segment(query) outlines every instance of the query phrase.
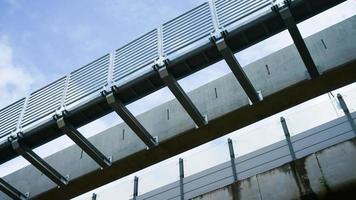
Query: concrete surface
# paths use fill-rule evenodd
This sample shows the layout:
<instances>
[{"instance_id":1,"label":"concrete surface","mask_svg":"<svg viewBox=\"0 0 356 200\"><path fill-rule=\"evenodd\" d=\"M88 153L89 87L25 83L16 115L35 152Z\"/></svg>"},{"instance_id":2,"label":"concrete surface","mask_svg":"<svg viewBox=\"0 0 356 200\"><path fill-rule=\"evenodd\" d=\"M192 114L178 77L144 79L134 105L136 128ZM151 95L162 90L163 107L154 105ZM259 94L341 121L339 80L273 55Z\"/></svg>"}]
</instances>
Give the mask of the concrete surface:
<instances>
[{"instance_id":1,"label":"concrete surface","mask_svg":"<svg viewBox=\"0 0 356 200\"><path fill-rule=\"evenodd\" d=\"M304 199L310 198L315 199L315 194L322 194L325 192L320 187L320 176L327 176L319 170L320 160L304 160L312 154L318 154L322 151L334 146L342 146L342 142L353 140L356 134L351 128L351 124L345 116L338 118L304 131L291 137L291 144L298 160L293 162L291 149L288 148L288 144L285 139L254 151L242 156L235 157L235 165L237 176L237 180L242 188L238 194L247 199L254 198L260 198L264 196L277 199L287 199L298 196ZM214 196L214 199L221 191L225 195L227 190L222 190L212 193L211 192L228 186L234 183L234 178L231 161L227 159L214 166L183 178L184 198L189 199L196 197L207 196ZM347 153L341 158L337 153L323 152L323 155L328 156L328 160L338 160L339 165L337 170L342 170L336 176L342 175L338 180L338 185L342 184L341 189L346 188L355 181L356 172L351 171L355 165L355 159L350 157L354 150L351 146L344 149ZM181 195L179 191L180 187L179 180L170 184L155 189L138 196L136 200L179 200ZM267 176L262 175L273 169L279 169L273 171ZM286 189L283 190L279 187L272 187L268 185L279 185ZM353 112L352 117L356 123L356 112ZM98 194L104 194L107 192L104 191ZM117 193L111 191L112 195ZM108 200L104 198L97 200ZM234 194L233 189L230 194ZM250 183L253 181L254 185Z\"/></svg>"},{"instance_id":2,"label":"concrete surface","mask_svg":"<svg viewBox=\"0 0 356 200\"><path fill-rule=\"evenodd\" d=\"M356 171L354 170L356 166L356 140L354 139L336 145L320 151L298 160L260 174L254 176L208 193L193 198L193 200L255 200L304 199L355 199L356 195ZM306 172L303 178L308 180L312 189L310 193L302 195L298 188L298 182L295 178L293 168L296 163L300 164Z\"/></svg>"}]
</instances>

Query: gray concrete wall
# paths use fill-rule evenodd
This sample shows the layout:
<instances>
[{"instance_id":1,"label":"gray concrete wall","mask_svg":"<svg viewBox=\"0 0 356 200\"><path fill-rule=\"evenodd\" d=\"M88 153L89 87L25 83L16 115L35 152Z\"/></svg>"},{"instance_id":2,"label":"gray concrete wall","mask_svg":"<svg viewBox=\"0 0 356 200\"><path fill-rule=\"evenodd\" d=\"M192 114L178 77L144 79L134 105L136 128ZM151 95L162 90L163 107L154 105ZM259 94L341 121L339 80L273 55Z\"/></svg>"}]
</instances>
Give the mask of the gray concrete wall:
<instances>
[{"instance_id":1,"label":"gray concrete wall","mask_svg":"<svg viewBox=\"0 0 356 200\"><path fill-rule=\"evenodd\" d=\"M138 120L143 124L152 135L158 136L161 143L158 148L147 151L145 146L124 122L89 139L105 154L113 157L114 165L107 169L101 171L99 166L85 154L81 157L81 150L75 145L48 157L46 161L63 174L69 174L71 182L67 187L59 188L46 177L30 165L3 178L22 192L28 192L33 197L49 191L58 199L66 199L114 180L142 168L222 135L259 120L266 116L299 103L339 85L355 79L356 78L345 71L345 75L339 80L334 78L339 72L326 73L323 77L312 82L305 82L307 79L306 70L293 44L245 67L246 72L257 89L262 90L262 94L266 97L265 101L256 106L248 106L248 100L241 87L231 74L216 80L193 91L189 95L194 103L203 114L207 114L210 122L208 126L196 130L193 122L175 99L138 116ZM324 37L328 42L329 49L339 49L336 51L330 52L327 57L319 53L312 53L313 58L318 61L320 68L325 70L329 66L337 67L341 63L345 63L356 57L356 43L354 35L356 35L356 17L352 17L317 34L306 39L308 47L321 50L319 46L321 45L317 38ZM303 88L305 94L300 97L286 91L299 90ZM238 116L239 112L251 113L243 119L231 117L231 115ZM187 145L182 138L188 139L196 136ZM267 74L265 64L269 65L271 74ZM166 118L167 108L170 112L170 120ZM124 139L121 134L123 129L127 130ZM281 97L284 93L280 93L283 88L288 96ZM328 59L325 65L319 60ZM218 93L218 98L214 95L215 87ZM345 39L349 41L346 46L343 42ZM348 65L347 70L355 70ZM39 199L47 197L38 196ZM175 140L171 143L167 142Z\"/></svg>"},{"instance_id":2,"label":"gray concrete wall","mask_svg":"<svg viewBox=\"0 0 356 200\"><path fill-rule=\"evenodd\" d=\"M304 199L308 196L313 199L353 199L356 195L356 170L355 172L356 160L355 156L356 150L356 140L353 139L314 153L295 162L302 166L307 174L302 177L310 182L311 191L307 194L301 194L298 188L298 182L295 177L293 167L296 164L292 162L271 170L253 176L246 179L208 193L197 196L193 200L255 200Z\"/></svg>"},{"instance_id":3,"label":"gray concrete wall","mask_svg":"<svg viewBox=\"0 0 356 200\"><path fill-rule=\"evenodd\" d=\"M263 193L266 199L292 199L301 197L302 195L315 194L323 194L324 192L320 187L320 173L317 168L313 168L315 165L314 161L309 161L310 154L322 154L326 159L323 161L338 162L338 164L329 164L332 170L328 170L328 175L333 175L334 187L338 190L349 187L356 183L356 173L353 169L356 165L356 157L352 157L356 146L348 146L342 145L346 141L351 141L355 140L356 133L352 129L350 123L345 116L339 118L308 130L291 137L291 142L296 156L299 160L293 162L290 150L285 139L235 159L235 166L239 183L242 188L238 194L241 199L253 199L259 197L251 194L256 194ZM216 166L184 178L183 183L185 200L207 194L207 198L216 198L220 195L226 195L228 190L232 194L235 192L227 187L234 183L231 161L227 161ZM136 199L140 200L155 200L180 199L179 186L179 182L175 182L141 195ZM352 113L354 121L356 123L356 113ZM325 170L329 168L328 163L324 163ZM328 151L328 149L335 149L336 146L337 151ZM302 176L305 181L298 181ZM345 155L339 156L343 150ZM218 189L216 192L211 193L209 192ZM98 200L107 200L103 199L98 198Z\"/></svg>"}]
</instances>

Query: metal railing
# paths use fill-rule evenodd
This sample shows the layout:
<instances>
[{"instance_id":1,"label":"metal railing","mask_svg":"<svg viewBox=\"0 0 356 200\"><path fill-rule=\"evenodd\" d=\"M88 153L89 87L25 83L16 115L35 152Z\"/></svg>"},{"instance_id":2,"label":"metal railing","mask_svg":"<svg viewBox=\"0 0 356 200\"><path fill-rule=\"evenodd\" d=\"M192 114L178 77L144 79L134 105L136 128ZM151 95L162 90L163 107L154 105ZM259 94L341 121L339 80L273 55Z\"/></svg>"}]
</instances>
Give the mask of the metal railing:
<instances>
[{"instance_id":1,"label":"metal railing","mask_svg":"<svg viewBox=\"0 0 356 200\"><path fill-rule=\"evenodd\" d=\"M171 158L166 162L144 169L117 182L112 184L109 189L105 189L95 193L98 200L104 200L120 194L120 199L163 199L167 197L174 199L185 199L183 194L194 195L189 192L201 192L208 190L197 188L191 191L190 183L210 181L207 185L217 183L214 187L223 187L223 184L239 181L258 173L277 167L283 164L303 157L312 153L355 137L356 105L355 99L356 89L354 88L334 96L330 94L321 96L302 108L294 107L295 112L281 113L284 117L277 118L273 117L237 131L183 154L182 158ZM226 181L220 184L218 178ZM88 199L83 196L75 199Z\"/></svg>"},{"instance_id":2,"label":"metal railing","mask_svg":"<svg viewBox=\"0 0 356 200\"><path fill-rule=\"evenodd\" d=\"M267 0L235 1L239 3L230 3L233 1L217 0L210 4L206 2L182 15L162 25L162 33L158 34L158 28L152 31L118 49L113 53L105 55L84 66L62 78L30 94L25 100L23 99L0 110L0 141L6 140L7 136L21 132L26 132L39 126L52 118L57 113L64 111L70 111L79 106L100 96L100 93L112 85L122 84L133 79L132 75L139 76L144 71L151 71L154 64L160 58L170 58L170 55L180 51L185 48L195 48L193 45L203 38L205 43L209 42L209 38L216 30L213 24L213 15L217 17L219 28L226 27L244 17L247 17L249 13L262 9L270 10L273 1ZM229 12L221 12L227 8ZM162 52L158 51L161 44ZM242 9L247 12L241 13ZM214 9L209 8L214 5Z\"/></svg>"}]
</instances>

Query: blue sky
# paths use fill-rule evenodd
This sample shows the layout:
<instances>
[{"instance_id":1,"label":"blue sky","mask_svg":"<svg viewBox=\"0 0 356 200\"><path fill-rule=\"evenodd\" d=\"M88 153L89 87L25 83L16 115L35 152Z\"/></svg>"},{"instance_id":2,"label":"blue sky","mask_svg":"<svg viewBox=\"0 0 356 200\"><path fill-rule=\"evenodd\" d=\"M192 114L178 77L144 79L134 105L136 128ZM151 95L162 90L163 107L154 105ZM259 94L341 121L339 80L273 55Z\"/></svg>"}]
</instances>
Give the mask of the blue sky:
<instances>
[{"instance_id":1,"label":"blue sky","mask_svg":"<svg viewBox=\"0 0 356 200\"><path fill-rule=\"evenodd\" d=\"M6 105L34 90L67 74L77 68L115 49L145 33L157 27L164 22L198 5L201 1L175 0L122 0L118 1L112 0L101 1L97 0L82 0L72 1L68 0L58 1L47 1L43 0L33 1L11 0L0 0L0 40L2 67L15 68L11 72L21 74L15 78L18 83L9 83L5 88L0 85L1 89L12 94L0 103L1 108ZM19 83L24 81L24 85L20 86Z\"/></svg>"},{"instance_id":2,"label":"blue sky","mask_svg":"<svg viewBox=\"0 0 356 200\"><path fill-rule=\"evenodd\" d=\"M17 0L0 0L0 92L3 96L0 100L0 107L3 107L27 95L31 92L61 77L99 57L114 50L149 31L157 27L161 24L191 9L205 1L201 0L110 0L103 1L95 0L80 0L72 1L68 0L52 1L39 0L35 1ZM329 26L355 14L356 10L356 0L349 0L344 4L330 11L299 25L304 38ZM285 31L273 37L236 54L237 58L243 66L251 62L292 43L289 34ZM185 90L189 91L209 81L217 78L229 72L225 64L220 62L192 76L186 78L180 82ZM165 88L129 106L130 110L135 114L140 113L174 97ZM91 131L91 135L119 122L114 116L110 116L106 119L100 120L83 130ZM0 177L28 163L22 159L18 158L0 167ZM50 144L37 151L41 156L60 150L53 146L68 146L68 140L65 136L57 140L57 145Z\"/></svg>"},{"instance_id":3,"label":"blue sky","mask_svg":"<svg viewBox=\"0 0 356 200\"><path fill-rule=\"evenodd\" d=\"M35 1L13 0L0 0L0 65L1 75L0 92L5 95L0 102L1 108L27 95L31 92L61 77L103 55L116 49L149 31L157 27L161 24L197 6L206 0L108 0L104 1L92 0L82 0L72 1L68 0L58 1L49 1L41 0ZM285 46L292 43L288 33L284 31L276 37L237 54L239 61L244 65ZM346 17L354 7L347 5L340 10L349 12L339 12L337 17L311 24L302 24L301 30L303 35L307 36L328 24L335 23L339 20ZM223 62L213 69L201 73L206 73L193 79L200 80L213 74L217 77L228 72L227 67ZM182 83L183 88L191 90L191 83L189 79ZM353 0L347 2L352 5Z\"/></svg>"}]
</instances>

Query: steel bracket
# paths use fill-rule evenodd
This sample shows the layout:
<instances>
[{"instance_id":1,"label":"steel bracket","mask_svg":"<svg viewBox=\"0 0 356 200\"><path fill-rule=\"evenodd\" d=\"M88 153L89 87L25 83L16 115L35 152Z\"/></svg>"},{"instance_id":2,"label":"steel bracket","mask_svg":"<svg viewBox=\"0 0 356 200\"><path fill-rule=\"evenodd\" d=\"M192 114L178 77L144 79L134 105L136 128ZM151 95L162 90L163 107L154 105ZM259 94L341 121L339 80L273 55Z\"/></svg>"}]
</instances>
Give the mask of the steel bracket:
<instances>
[{"instance_id":1,"label":"steel bracket","mask_svg":"<svg viewBox=\"0 0 356 200\"><path fill-rule=\"evenodd\" d=\"M68 179L62 175L56 170L52 167L43 159L35 153L25 144L21 141L23 137L21 133L20 132L16 138L8 138L11 143L13 150L23 157L28 161L35 167L55 183L59 186L64 186L68 184Z\"/></svg>"},{"instance_id":2,"label":"steel bracket","mask_svg":"<svg viewBox=\"0 0 356 200\"><path fill-rule=\"evenodd\" d=\"M287 0L285 1L284 2L284 6L280 7L279 6L275 6L271 9L275 11L275 12L279 14L291 36L300 56L301 57L306 68L311 78L315 78L319 76L320 76L320 74L309 51L301 34L297 26L293 16L290 9L289 8L291 4L291 0Z\"/></svg>"},{"instance_id":3,"label":"steel bracket","mask_svg":"<svg viewBox=\"0 0 356 200\"><path fill-rule=\"evenodd\" d=\"M117 87L113 85L111 93L110 91L104 94L107 101L107 102L111 107L123 120L142 141L146 144L148 148L152 148L158 145L158 143L155 139L143 126L124 105L117 96Z\"/></svg>"},{"instance_id":4,"label":"steel bracket","mask_svg":"<svg viewBox=\"0 0 356 200\"><path fill-rule=\"evenodd\" d=\"M193 103L189 97L181 87L174 77L168 70L166 66L162 66L158 70L159 75L163 81L173 94L185 110L187 113L198 127L201 127L207 124L207 121L197 108Z\"/></svg>"},{"instance_id":5,"label":"steel bracket","mask_svg":"<svg viewBox=\"0 0 356 200\"><path fill-rule=\"evenodd\" d=\"M262 99L247 76L242 67L239 63L231 50L228 46L224 38L222 38L218 40L214 40L214 43L217 49L220 53L226 62L236 78L252 103L256 103L260 101L262 101Z\"/></svg>"},{"instance_id":6,"label":"steel bracket","mask_svg":"<svg viewBox=\"0 0 356 200\"><path fill-rule=\"evenodd\" d=\"M27 200L29 197L29 193L26 193L24 194L19 191L4 180L1 177L0 180L0 191L1 191L11 198L17 200Z\"/></svg>"},{"instance_id":7,"label":"steel bracket","mask_svg":"<svg viewBox=\"0 0 356 200\"><path fill-rule=\"evenodd\" d=\"M55 119L58 128L70 138L85 152L98 164L103 168L105 168L111 166L111 162L109 158L108 158L102 153L86 138L76 129L71 125L65 117L65 113L64 112L62 116L55 115L54 119Z\"/></svg>"}]
</instances>

